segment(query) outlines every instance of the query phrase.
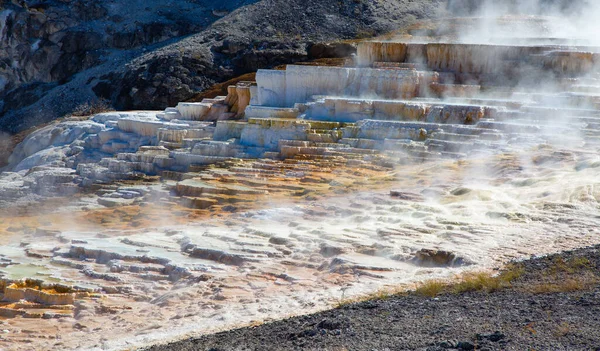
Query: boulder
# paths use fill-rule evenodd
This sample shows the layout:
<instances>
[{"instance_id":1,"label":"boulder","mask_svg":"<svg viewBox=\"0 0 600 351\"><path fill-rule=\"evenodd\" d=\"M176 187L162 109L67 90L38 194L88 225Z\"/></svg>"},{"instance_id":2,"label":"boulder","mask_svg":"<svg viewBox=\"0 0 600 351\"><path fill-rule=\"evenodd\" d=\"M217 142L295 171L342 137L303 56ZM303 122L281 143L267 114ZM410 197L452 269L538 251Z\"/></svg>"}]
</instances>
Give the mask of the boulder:
<instances>
[{"instance_id":1,"label":"boulder","mask_svg":"<svg viewBox=\"0 0 600 351\"><path fill-rule=\"evenodd\" d=\"M425 249L421 249L414 254L410 261L415 264L424 267L442 267L461 266L470 264L469 261L461 257L455 256L457 255L449 251L439 250Z\"/></svg>"}]
</instances>

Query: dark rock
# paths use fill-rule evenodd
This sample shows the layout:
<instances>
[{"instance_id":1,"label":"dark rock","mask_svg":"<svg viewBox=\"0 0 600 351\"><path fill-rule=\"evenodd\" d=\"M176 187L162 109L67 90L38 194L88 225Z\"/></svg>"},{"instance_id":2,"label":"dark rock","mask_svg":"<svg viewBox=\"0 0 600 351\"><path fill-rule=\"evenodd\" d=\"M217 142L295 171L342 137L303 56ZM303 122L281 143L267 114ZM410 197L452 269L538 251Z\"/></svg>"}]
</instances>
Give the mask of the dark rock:
<instances>
[{"instance_id":1,"label":"dark rock","mask_svg":"<svg viewBox=\"0 0 600 351\"><path fill-rule=\"evenodd\" d=\"M441 250L421 249L415 253L413 259L412 257L411 262L420 266L429 267L459 266L465 265L470 263L461 257L457 257L454 253L447 251Z\"/></svg>"},{"instance_id":2,"label":"dark rock","mask_svg":"<svg viewBox=\"0 0 600 351\"><path fill-rule=\"evenodd\" d=\"M339 255L344 253L347 251L343 248L324 244L321 245L320 253L325 257L331 257Z\"/></svg>"},{"instance_id":3,"label":"dark rock","mask_svg":"<svg viewBox=\"0 0 600 351\"><path fill-rule=\"evenodd\" d=\"M312 60L314 59L331 58L343 58L348 57L356 53L357 49L354 44L346 43L318 43L316 44L309 44L307 48L308 58Z\"/></svg>"},{"instance_id":4,"label":"dark rock","mask_svg":"<svg viewBox=\"0 0 600 351\"><path fill-rule=\"evenodd\" d=\"M458 343L456 346L457 349L462 350L468 351L475 350L475 346L471 342L465 341L460 341L462 342L458 342Z\"/></svg>"},{"instance_id":5,"label":"dark rock","mask_svg":"<svg viewBox=\"0 0 600 351\"><path fill-rule=\"evenodd\" d=\"M307 329L306 329L298 334L298 337L313 337L317 335L318 333L319 332L315 329L311 328Z\"/></svg>"},{"instance_id":6,"label":"dark rock","mask_svg":"<svg viewBox=\"0 0 600 351\"><path fill-rule=\"evenodd\" d=\"M369 310L370 309L375 309L379 307L379 305L377 302L373 301L367 301L365 302L360 304L360 308Z\"/></svg>"},{"instance_id":7,"label":"dark rock","mask_svg":"<svg viewBox=\"0 0 600 351\"><path fill-rule=\"evenodd\" d=\"M457 343L453 341L442 341L438 346L444 349L451 349L456 348Z\"/></svg>"},{"instance_id":8,"label":"dark rock","mask_svg":"<svg viewBox=\"0 0 600 351\"><path fill-rule=\"evenodd\" d=\"M417 194L399 191L393 190L391 192L390 190L390 195L395 198L401 200L418 202L422 202L425 200L423 196L419 194Z\"/></svg>"},{"instance_id":9,"label":"dark rock","mask_svg":"<svg viewBox=\"0 0 600 351\"><path fill-rule=\"evenodd\" d=\"M342 328L346 326L348 322L343 320L337 319L323 319L322 321L318 323L316 327L319 329L332 330L342 329Z\"/></svg>"},{"instance_id":10,"label":"dark rock","mask_svg":"<svg viewBox=\"0 0 600 351\"><path fill-rule=\"evenodd\" d=\"M451 191L451 194L455 196L461 196L469 193L473 190L470 189L461 187L462 188L458 188Z\"/></svg>"},{"instance_id":11,"label":"dark rock","mask_svg":"<svg viewBox=\"0 0 600 351\"><path fill-rule=\"evenodd\" d=\"M224 54L232 54L234 55L244 50L248 47L248 43L244 43L240 41L226 40L219 46L214 48L213 47L213 51Z\"/></svg>"},{"instance_id":12,"label":"dark rock","mask_svg":"<svg viewBox=\"0 0 600 351\"><path fill-rule=\"evenodd\" d=\"M506 338L506 336L502 333L498 331L495 332L491 334L477 334L477 340L481 340L480 341L484 340L488 340L492 342L498 342Z\"/></svg>"},{"instance_id":13,"label":"dark rock","mask_svg":"<svg viewBox=\"0 0 600 351\"><path fill-rule=\"evenodd\" d=\"M218 262L229 265L242 265L246 260L241 256L217 250L208 249L202 248L194 248L190 254L190 256L202 259L212 260L213 261Z\"/></svg>"},{"instance_id":14,"label":"dark rock","mask_svg":"<svg viewBox=\"0 0 600 351\"><path fill-rule=\"evenodd\" d=\"M269 243L277 245L286 245L290 243L291 242L289 238L279 237L272 237L269 239Z\"/></svg>"}]
</instances>

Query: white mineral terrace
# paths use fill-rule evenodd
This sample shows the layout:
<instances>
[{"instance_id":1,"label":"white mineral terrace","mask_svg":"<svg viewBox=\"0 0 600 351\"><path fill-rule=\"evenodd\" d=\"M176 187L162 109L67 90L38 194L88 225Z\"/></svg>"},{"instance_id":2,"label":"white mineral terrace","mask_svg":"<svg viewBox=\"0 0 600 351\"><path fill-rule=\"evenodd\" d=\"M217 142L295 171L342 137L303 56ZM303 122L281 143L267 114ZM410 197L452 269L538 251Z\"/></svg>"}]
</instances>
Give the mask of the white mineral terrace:
<instances>
[{"instance_id":1,"label":"white mineral terrace","mask_svg":"<svg viewBox=\"0 0 600 351\"><path fill-rule=\"evenodd\" d=\"M228 95L196 103L184 102L165 111L108 112L86 120L65 120L34 132L15 149L9 171L0 174L0 201L5 211L23 206L30 210L0 217L1 331L0 350L54 349L119 350L325 309L343 300L391 287L414 287L417 282L433 278L449 278L466 270L492 269L512 260L600 243L600 84L598 48L552 44L518 45L382 42L360 43L355 67L325 67L289 65L285 71L259 70L255 82L243 82L228 89ZM64 206L37 211L32 202L55 204L61 199Z\"/></svg>"}]
</instances>

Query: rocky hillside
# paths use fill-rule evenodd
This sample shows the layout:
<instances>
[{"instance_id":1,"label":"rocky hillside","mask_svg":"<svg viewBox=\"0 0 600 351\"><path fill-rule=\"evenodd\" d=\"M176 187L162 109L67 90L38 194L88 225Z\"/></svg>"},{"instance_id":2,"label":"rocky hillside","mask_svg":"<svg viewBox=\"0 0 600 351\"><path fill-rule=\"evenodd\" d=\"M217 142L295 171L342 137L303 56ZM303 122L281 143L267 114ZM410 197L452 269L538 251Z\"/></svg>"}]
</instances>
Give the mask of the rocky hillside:
<instances>
[{"instance_id":1,"label":"rocky hillside","mask_svg":"<svg viewBox=\"0 0 600 351\"><path fill-rule=\"evenodd\" d=\"M254 2L250 0L231 0L215 6L214 2L205 0L187 1L136 1L128 2L73 0L27 1L1 1L0 7L0 116L33 103L42 96L57 86L66 83L77 73L106 62L116 52L138 48L200 31L232 10Z\"/></svg>"},{"instance_id":2,"label":"rocky hillside","mask_svg":"<svg viewBox=\"0 0 600 351\"><path fill-rule=\"evenodd\" d=\"M219 2L205 0L173 1L136 1L126 2L77 0L25 1L2 1L0 11L0 130L15 132L56 118L69 113L83 103L103 98L119 109L160 109L185 99L217 82L260 68L307 59L307 49L312 43L370 36L393 29L421 18L436 16L446 6L443 0L344 1L332 0L231 0Z\"/></svg>"}]
</instances>

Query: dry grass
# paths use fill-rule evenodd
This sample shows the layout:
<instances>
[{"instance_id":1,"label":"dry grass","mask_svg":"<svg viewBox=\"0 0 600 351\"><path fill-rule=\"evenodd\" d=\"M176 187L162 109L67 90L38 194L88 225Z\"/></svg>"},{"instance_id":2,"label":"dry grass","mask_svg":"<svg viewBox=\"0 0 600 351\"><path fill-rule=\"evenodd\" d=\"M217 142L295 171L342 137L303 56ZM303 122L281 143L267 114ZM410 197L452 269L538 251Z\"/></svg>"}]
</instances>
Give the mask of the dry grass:
<instances>
[{"instance_id":1,"label":"dry grass","mask_svg":"<svg viewBox=\"0 0 600 351\"><path fill-rule=\"evenodd\" d=\"M525 270L523 266L519 264L514 264L510 263L512 264L508 264L505 268L500 274L501 279L505 281L510 283L519 278L525 273Z\"/></svg>"},{"instance_id":2,"label":"dry grass","mask_svg":"<svg viewBox=\"0 0 600 351\"><path fill-rule=\"evenodd\" d=\"M600 277L597 273L591 261L585 257L576 257L566 260L560 257L555 257L547 269L537 272L533 272L534 276L529 276L525 279L519 280L525 273L524 265L517 263L508 265L498 275L491 272L468 272L458 276L454 282L435 280L425 281L417 285L414 291L414 295L431 298L445 294L460 294L474 291L491 293L505 289L512 288L523 292L535 294L560 293L573 292L588 290L600 284ZM359 302L373 300L383 300L401 294L407 294L408 289L404 288L381 290L369 295L352 299L344 299L337 305L340 307ZM556 334L564 336L568 334L570 326L566 325L560 325Z\"/></svg>"},{"instance_id":3,"label":"dry grass","mask_svg":"<svg viewBox=\"0 0 600 351\"><path fill-rule=\"evenodd\" d=\"M408 288L403 286L401 287L381 289L372 293L366 295L350 298L346 298L342 297L337 304L335 308L341 308L352 304L357 303L368 301L380 301L388 299L393 297L407 294Z\"/></svg>"},{"instance_id":4,"label":"dry grass","mask_svg":"<svg viewBox=\"0 0 600 351\"><path fill-rule=\"evenodd\" d=\"M561 293L581 291L589 289L598 284L599 280L595 277L583 276L581 277L577 277L561 280L535 283L528 286L524 287L525 291L535 294Z\"/></svg>"},{"instance_id":5,"label":"dry grass","mask_svg":"<svg viewBox=\"0 0 600 351\"><path fill-rule=\"evenodd\" d=\"M475 272L471 273L467 273L463 276L461 281L452 286L452 291L457 294L474 291L479 291L494 292L506 287L510 286L509 282L505 281L498 276L493 276L492 274L485 272Z\"/></svg>"},{"instance_id":6,"label":"dry grass","mask_svg":"<svg viewBox=\"0 0 600 351\"><path fill-rule=\"evenodd\" d=\"M448 283L438 280L429 280L431 281L426 281L422 283L416 288L415 293L420 296L431 298L435 297L441 294L446 291L448 287Z\"/></svg>"},{"instance_id":7,"label":"dry grass","mask_svg":"<svg viewBox=\"0 0 600 351\"><path fill-rule=\"evenodd\" d=\"M457 276L457 282L448 282L437 279L425 281L417 285L414 290L414 294L428 298L433 298L440 295L451 293L458 294L473 291L479 291L492 292L511 287L511 282L521 276L524 271L522 267L518 265L508 265L506 269L499 274L495 275L490 272L470 272ZM393 289L384 289L368 295L355 298L341 299L337 305L338 309L339 308L355 303L366 301L382 300L408 293L406 286Z\"/></svg>"},{"instance_id":8,"label":"dry grass","mask_svg":"<svg viewBox=\"0 0 600 351\"><path fill-rule=\"evenodd\" d=\"M554 274L563 273L567 273L572 274L576 272L581 270L585 270L591 268L591 263L589 259L585 257L575 257L566 261L562 257L558 256L553 260L552 266L550 268L550 272Z\"/></svg>"},{"instance_id":9,"label":"dry grass","mask_svg":"<svg viewBox=\"0 0 600 351\"><path fill-rule=\"evenodd\" d=\"M589 290L600 283L600 278L590 260L586 257L575 257L568 259L558 256L553 259L548 269L539 274L539 279L526 285L519 286L524 291L535 294L560 293L573 292L585 290Z\"/></svg>"},{"instance_id":10,"label":"dry grass","mask_svg":"<svg viewBox=\"0 0 600 351\"><path fill-rule=\"evenodd\" d=\"M499 274L494 274L491 272L468 272L458 276L458 281L454 283L450 284L438 281L431 281L425 282L417 288L416 293L423 296L432 297L445 293L453 293L458 294L475 291L482 291L490 293L512 286L512 282L522 276L524 272L523 268L517 265L509 265L506 269Z\"/></svg>"}]
</instances>

